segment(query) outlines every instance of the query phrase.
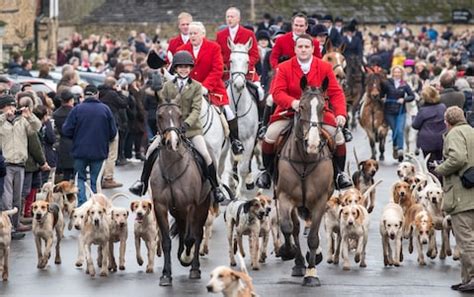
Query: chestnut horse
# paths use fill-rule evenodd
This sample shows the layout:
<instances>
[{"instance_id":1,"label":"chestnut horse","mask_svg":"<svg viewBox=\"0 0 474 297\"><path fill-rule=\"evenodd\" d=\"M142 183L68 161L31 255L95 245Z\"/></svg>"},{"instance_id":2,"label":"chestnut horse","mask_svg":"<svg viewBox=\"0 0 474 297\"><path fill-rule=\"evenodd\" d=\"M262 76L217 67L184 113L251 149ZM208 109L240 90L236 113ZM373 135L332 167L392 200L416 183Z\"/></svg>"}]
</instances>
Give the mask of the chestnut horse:
<instances>
[{"instance_id":1,"label":"chestnut horse","mask_svg":"<svg viewBox=\"0 0 474 297\"><path fill-rule=\"evenodd\" d=\"M332 43L329 38L325 45L326 52L322 59L322 60L331 64L333 68L334 73L342 89L344 85L344 81L346 77L345 70L347 65L346 60L343 54L345 48L345 44L337 48L333 47Z\"/></svg>"},{"instance_id":2,"label":"chestnut horse","mask_svg":"<svg viewBox=\"0 0 474 297\"><path fill-rule=\"evenodd\" d=\"M283 260L295 259L295 265L292 270L292 276L304 276L303 286L319 286L320 282L316 270L316 265L322 261L322 257L319 239L319 229L327 201L334 191L332 157L330 150L326 144L326 140L321 137L322 130L321 125L323 117L324 93L327 86L327 79L324 80L322 89L305 86L306 82L302 82L303 95L300 100L299 112L295 114L291 134L281 150L279 161L277 166L278 172L275 183L275 194L277 199L280 217L280 225L285 241L278 252ZM299 241L300 223L299 217L312 222L308 236L308 251L306 255L307 269L305 265L305 259L302 254Z\"/></svg>"},{"instance_id":3,"label":"chestnut horse","mask_svg":"<svg viewBox=\"0 0 474 297\"><path fill-rule=\"evenodd\" d=\"M200 279L200 269L199 256L200 246L203 236L203 227L206 221L210 204L210 184L203 178L197 163L194 159L194 155L185 137L180 130L183 120L179 106L174 103L165 103L158 106L157 111L157 126L162 139L162 145L160 149L159 156L153 167L151 175L150 182L155 212L162 238L162 248L164 256L163 274L160 279L160 286L172 286L170 251L171 253L171 236L179 235L178 259L183 266L191 266L189 279ZM168 212L176 219L170 231L168 219Z\"/></svg>"},{"instance_id":4,"label":"chestnut horse","mask_svg":"<svg viewBox=\"0 0 474 297\"><path fill-rule=\"evenodd\" d=\"M367 76L366 83L366 90L362 100L362 103L359 120L360 124L366 132L369 139L372 154L370 158L376 160L376 154L375 143L379 142L379 154L380 152L379 160L384 161L385 143L388 131L388 127L384 119L383 101L381 97L382 89L382 85L384 78L383 74L372 73Z\"/></svg>"}]
</instances>

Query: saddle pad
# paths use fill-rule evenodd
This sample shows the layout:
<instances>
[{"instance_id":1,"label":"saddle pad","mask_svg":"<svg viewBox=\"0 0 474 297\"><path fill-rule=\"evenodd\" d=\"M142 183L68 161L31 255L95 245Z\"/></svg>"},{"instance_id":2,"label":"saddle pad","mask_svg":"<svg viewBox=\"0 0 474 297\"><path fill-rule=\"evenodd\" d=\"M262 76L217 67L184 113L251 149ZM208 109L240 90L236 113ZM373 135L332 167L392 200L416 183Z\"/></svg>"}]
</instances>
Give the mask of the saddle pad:
<instances>
[{"instance_id":1,"label":"saddle pad","mask_svg":"<svg viewBox=\"0 0 474 297\"><path fill-rule=\"evenodd\" d=\"M216 106L212 105L212 106L217 112L219 116L224 132L224 136L227 137L229 136L230 132L229 126L224 114L220 108Z\"/></svg>"}]
</instances>

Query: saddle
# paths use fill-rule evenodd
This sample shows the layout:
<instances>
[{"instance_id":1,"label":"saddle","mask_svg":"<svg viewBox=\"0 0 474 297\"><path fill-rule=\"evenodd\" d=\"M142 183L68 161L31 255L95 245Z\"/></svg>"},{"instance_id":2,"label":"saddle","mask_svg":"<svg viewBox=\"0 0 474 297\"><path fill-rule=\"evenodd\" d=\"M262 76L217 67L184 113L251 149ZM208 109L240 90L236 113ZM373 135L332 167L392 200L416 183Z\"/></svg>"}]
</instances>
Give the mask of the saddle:
<instances>
[{"instance_id":1,"label":"saddle","mask_svg":"<svg viewBox=\"0 0 474 297\"><path fill-rule=\"evenodd\" d=\"M258 87L250 81L246 81L246 85L249 93L254 101L258 104L259 100L258 95Z\"/></svg>"}]
</instances>

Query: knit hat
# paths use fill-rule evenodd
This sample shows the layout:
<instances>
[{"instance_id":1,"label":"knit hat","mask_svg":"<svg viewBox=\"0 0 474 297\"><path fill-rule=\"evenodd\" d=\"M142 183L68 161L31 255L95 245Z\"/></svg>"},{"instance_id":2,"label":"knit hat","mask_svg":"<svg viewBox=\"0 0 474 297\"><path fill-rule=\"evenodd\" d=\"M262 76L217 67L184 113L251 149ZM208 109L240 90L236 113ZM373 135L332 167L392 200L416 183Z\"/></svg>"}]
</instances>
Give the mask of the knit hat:
<instances>
[{"instance_id":1,"label":"knit hat","mask_svg":"<svg viewBox=\"0 0 474 297\"><path fill-rule=\"evenodd\" d=\"M8 94L3 94L5 95L0 96L0 109L1 109L7 106L15 106L16 104L14 97Z\"/></svg>"},{"instance_id":2,"label":"knit hat","mask_svg":"<svg viewBox=\"0 0 474 297\"><path fill-rule=\"evenodd\" d=\"M84 91L85 96L93 96L97 94L98 92L98 91L97 87L91 84L87 85Z\"/></svg>"}]
</instances>

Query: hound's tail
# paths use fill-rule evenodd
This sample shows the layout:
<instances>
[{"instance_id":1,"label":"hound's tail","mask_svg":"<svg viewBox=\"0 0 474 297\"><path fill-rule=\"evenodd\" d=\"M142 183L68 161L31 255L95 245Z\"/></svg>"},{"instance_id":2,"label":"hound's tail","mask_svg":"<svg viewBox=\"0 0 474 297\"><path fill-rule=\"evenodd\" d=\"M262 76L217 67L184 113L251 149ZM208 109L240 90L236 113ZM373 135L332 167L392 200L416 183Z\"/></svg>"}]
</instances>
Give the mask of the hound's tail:
<instances>
[{"instance_id":1,"label":"hound's tail","mask_svg":"<svg viewBox=\"0 0 474 297\"><path fill-rule=\"evenodd\" d=\"M0 214L5 214L9 216L16 214L18 211L18 210L15 206L13 209L9 210L5 210L0 212Z\"/></svg>"}]
</instances>

